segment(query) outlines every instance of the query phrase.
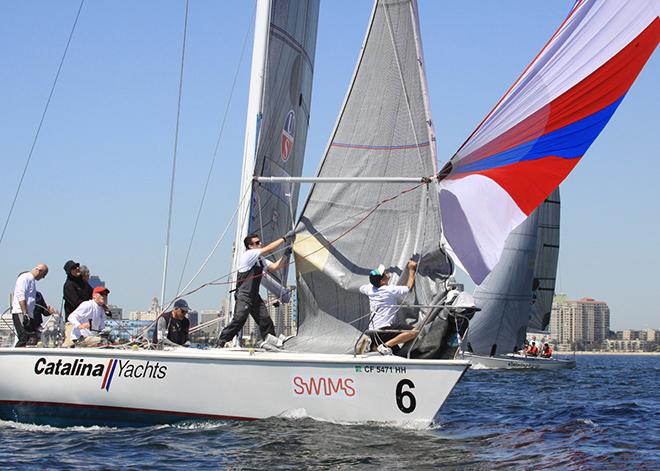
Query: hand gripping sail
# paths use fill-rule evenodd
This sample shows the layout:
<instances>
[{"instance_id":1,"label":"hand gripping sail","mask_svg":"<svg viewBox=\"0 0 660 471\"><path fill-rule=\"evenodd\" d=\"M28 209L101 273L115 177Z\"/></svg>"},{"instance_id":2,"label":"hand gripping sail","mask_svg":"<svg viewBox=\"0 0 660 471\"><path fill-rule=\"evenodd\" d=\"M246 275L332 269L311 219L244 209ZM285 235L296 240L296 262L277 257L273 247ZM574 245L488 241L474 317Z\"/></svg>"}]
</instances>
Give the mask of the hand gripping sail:
<instances>
[{"instance_id":1,"label":"hand gripping sail","mask_svg":"<svg viewBox=\"0 0 660 471\"><path fill-rule=\"evenodd\" d=\"M360 332L369 322L368 300L357 289L368 281L369 271L381 263L392 269L399 283L404 283L406 261L414 254L420 259L415 291L404 301L410 304L430 304L451 270L449 263L439 249L440 227L437 194L424 185L402 194L411 184L377 182L363 183L338 182L314 185L309 195L297 227L298 232L294 246L298 287L298 336L287 343L288 347L321 352L350 352ZM385 0L376 2L352 82L318 172L317 177L420 177L437 173L435 161L435 141L428 103L415 1ZM398 315L414 319L420 312L403 308Z\"/></svg>"},{"instance_id":2,"label":"hand gripping sail","mask_svg":"<svg viewBox=\"0 0 660 471\"><path fill-rule=\"evenodd\" d=\"M476 283L481 283L498 261L508 234L529 215L552 192L577 164L591 144L606 125L660 40L660 3L656 0L620 1L578 0L563 23L544 48L453 157L440 174L446 177L440 182L440 201L444 234L455 254Z\"/></svg>"}]
</instances>

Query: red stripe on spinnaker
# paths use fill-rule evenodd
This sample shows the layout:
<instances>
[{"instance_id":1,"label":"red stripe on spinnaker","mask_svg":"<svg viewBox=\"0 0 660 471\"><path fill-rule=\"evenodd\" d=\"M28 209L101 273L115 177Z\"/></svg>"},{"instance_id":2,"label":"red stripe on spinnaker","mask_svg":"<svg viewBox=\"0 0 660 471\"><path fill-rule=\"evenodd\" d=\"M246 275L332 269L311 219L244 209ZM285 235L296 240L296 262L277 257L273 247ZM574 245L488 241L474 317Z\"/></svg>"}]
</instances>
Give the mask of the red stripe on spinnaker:
<instances>
[{"instance_id":1,"label":"red stripe on spinnaker","mask_svg":"<svg viewBox=\"0 0 660 471\"><path fill-rule=\"evenodd\" d=\"M539 159L519 162L514 164L463 174L455 176L459 178L468 175L479 174L492 179L507 192L512 199L527 216L558 186L580 161L581 157L569 159L554 156L550 156Z\"/></svg>"},{"instance_id":2,"label":"red stripe on spinnaker","mask_svg":"<svg viewBox=\"0 0 660 471\"><path fill-rule=\"evenodd\" d=\"M107 380L111 369L112 364L114 360L112 359L110 359L108 364L101 387L101 389L104 389L106 385Z\"/></svg>"},{"instance_id":3,"label":"red stripe on spinnaker","mask_svg":"<svg viewBox=\"0 0 660 471\"><path fill-rule=\"evenodd\" d=\"M504 151L580 120L612 104L626 93L639 74L660 40L660 19L656 18L650 25L617 54L573 87L510 129L457 162L456 168Z\"/></svg>"},{"instance_id":4,"label":"red stripe on spinnaker","mask_svg":"<svg viewBox=\"0 0 660 471\"><path fill-rule=\"evenodd\" d=\"M513 84L509 88L491 110L484 118L475 129L461 145L455 154L458 154L472 138L476 133L490 117L509 94L526 74L531 67L543 53L577 10L582 0L579 0L573 7L573 8L569 14L534 58L523 71Z\"/></svg>"}]
</instances>

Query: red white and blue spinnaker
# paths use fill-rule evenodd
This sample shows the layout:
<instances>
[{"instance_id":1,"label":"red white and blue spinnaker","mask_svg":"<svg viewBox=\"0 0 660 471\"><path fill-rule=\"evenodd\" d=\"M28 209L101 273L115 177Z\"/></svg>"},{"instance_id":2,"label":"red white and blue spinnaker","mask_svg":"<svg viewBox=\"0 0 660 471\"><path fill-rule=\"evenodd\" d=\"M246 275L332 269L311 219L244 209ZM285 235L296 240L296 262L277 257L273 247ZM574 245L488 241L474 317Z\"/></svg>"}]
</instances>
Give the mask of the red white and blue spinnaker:
<instances>
[{"instance_id":1,"label":"red white and blue spinnaker","mask_svg":"<svg viewBox=\"0 0 660 471\"><path fill-rule=\"evenodd\" d=\"M500 258L506 237L555 189L577 164L612 116L659 42L660 38L660 0L581 0L576 2L569 15L539 54L456 153L443 171L447 176L440 181L440 202L444 235L454 255L476 283L481 283Z\"/></svg>"}]
</instances>

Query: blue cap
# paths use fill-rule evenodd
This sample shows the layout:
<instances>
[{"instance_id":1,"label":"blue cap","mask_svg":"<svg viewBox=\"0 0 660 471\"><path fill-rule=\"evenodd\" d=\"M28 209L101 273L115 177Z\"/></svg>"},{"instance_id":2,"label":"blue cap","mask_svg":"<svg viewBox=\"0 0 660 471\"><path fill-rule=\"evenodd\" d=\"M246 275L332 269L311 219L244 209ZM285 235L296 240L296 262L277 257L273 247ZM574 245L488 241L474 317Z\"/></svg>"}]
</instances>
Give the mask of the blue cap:
<instances>
[{"instance_id":1,"label":"blue cap","mask_svg":"<svg viewBox=\"0 0 660 471\"><path fill-rule=\"evenodd\" d=\"M370 276L382 276L385 272L385 266L382 264L381 264L375 269L370 271Z\"/></svg>"},{"instance_id":2,"label":"blue cap","mask_svg":"<svg viewBox=\"0 0 660 471\"><path fill-rule=\"evenodd\" d=\"M187 311L191 310L190 309L188 303L183 299L179 299L175 301L174 306L175 310L177 308Z\"/></svg>"}]
</instances>

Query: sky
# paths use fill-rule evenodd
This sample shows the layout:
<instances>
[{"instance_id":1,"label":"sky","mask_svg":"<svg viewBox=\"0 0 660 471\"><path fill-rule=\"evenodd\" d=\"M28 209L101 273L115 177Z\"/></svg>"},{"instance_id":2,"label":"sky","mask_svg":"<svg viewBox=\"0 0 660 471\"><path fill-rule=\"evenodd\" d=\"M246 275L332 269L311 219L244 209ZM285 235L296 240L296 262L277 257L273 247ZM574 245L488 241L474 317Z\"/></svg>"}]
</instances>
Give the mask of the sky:
<instances>
[{"instance_id":1,"label":"sky","mask_svg":"<svg viewBox=\"0 0 660 471\"><path fill-rule=\"evenodd\" d=\"M60 307L65 262L70 258L89 266L111 288L110 301L128 311L148 309L152 297L160 294L175 130L184 11L184 0L86 0L6 234L0 246L0 293L10 296L16 275L42 261L50 266L49 276L38 284L49 304ZM654 297L660 265L660 194L659 95L660 62L654 54L608 125L561 187L562 206L561 243L557 290L573 298L592 297L609 303L612 329L660 328L660 305ZM190 0L167 293L175 294L216 140L220 139L220 148L184 280L185 285L214 246L238 204L254 12L253 1ZM566 16L574 0L528 2L523 0L441 2L419 0L421 30L440 165L447 161L530 62ZM79 0L0 2L0 222L4 224L79 5ZM304 175L314 175L350 81L372 7L370 0L321 0L314 81ZM192 288L229 273L232 227ZM187 298L194 309L218 309L228 288L211 286ZM228 119L220 135L220 127L225 111ZM234 74L239 78L232 94Z\"/></svg>"}]
</instances>

